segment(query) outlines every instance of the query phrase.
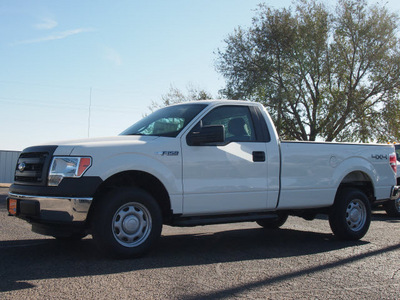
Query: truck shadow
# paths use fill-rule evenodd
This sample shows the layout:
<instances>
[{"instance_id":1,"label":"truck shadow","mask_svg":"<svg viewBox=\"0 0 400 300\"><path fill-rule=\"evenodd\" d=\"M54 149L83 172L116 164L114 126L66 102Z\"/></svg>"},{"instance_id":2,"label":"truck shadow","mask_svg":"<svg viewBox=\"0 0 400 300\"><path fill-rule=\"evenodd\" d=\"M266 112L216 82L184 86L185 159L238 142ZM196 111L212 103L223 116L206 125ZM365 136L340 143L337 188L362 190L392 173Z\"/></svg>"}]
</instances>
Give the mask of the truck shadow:
<instances>
[{"instance_id":1,"label":"truck shadow","mask_svg":"<svg viewBox=\"0 0 400 300\"><path fill-rule=\"evenodd\" d=\"M384 212L376 210L374 210L371 215L371 222L376 222L376 221L392 223L400 223L400 218L398 217L391 217L389 216ZM327 215L324 215L320 214L316 216L316 219L323 220L328 220L329 219Z\"/></svg>"},{"instance_id":2,"label":"truck shadow","mask_svg":"<svg viewBox=\"0 0 400 300\"><path fill-rule=\"evenodd\" d=\"M209 234L174 235L162 236L155 249L146 256L138 259L124 260L118 260L105 258L97 252L93 241L89 238L73 243L62 243L52 239L41 239L10 241L0 241L1 272L0 292L30 288L35 287L25 281L44 279L63 278L110 274L140 270L188 266L262 259L282 258L320 253L366 244L368 243L362 241L352 242L337 241L332 234L327 234L301 231L290 229L268 230L256 228L226 231Z\"/></svg>"},{"instance_id":3,"label":"truck shadow","mask_svg":"<svg viewBox=\"0 0 400 300\"><path fill-rule=\"evenodd\" d=\"M372 220L373 222L376 221L392 223L400 223L400 218L398 217L391 217L383 213L379 213L375 212L372 215Z\"/></svg>"}]
</instances>

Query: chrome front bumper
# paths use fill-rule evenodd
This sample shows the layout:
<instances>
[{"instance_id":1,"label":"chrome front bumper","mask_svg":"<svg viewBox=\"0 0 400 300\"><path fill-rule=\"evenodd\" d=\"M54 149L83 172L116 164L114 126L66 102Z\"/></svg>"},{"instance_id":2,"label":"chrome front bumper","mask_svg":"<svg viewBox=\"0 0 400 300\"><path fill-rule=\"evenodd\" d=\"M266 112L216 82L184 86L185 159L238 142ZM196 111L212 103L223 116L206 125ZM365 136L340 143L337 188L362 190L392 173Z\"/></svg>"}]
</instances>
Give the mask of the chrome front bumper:
<instances>
[{"instance_id":1,"label":"chrome front bumper","mask_svg":"<svg viewBox=\"0 0 400 300\"><path fill-rule=\"evenodd\" d=\"M93 198L77 197L79 198L71 197L63 197L43 196L25 195L9 193L8 198L17 200L17 217L28 218L42 221L51 222L78 222L86 220Z\"/></svg>"}]
</instances>

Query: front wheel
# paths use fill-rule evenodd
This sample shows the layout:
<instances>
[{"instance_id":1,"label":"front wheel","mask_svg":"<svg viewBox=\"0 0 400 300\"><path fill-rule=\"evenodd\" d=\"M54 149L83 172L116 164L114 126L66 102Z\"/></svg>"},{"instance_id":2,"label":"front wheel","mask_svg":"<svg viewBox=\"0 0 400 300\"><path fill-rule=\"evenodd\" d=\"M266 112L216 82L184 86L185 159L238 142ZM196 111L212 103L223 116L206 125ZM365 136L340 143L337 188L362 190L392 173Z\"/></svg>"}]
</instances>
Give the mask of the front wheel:
<instances>
[{"instance_id":1,"label":"front wheel","mask_svg":"<svg viewBox=\"0 0 400 300\"><path fill-rule=\"evenodd\" d=\"M388 216L393 217L400 217L400 198L395 199L395 200L385 203L384 208Z\"/></svg>"},{"instance_id":2,"label":"front wheel","mask_svg":"<svg viewBox=\"0 0 400 300\"><path fill-rule=\"evenodd\" d=\"M94 215L92 219L92 232L93 238L100 250L110 255L123 258L140 256L146 253L156 242L161 235L162 225L162 216L160 208L158 204L152 196L143 190L134 188L120 188L110 191L97 205L94 210Z\"/></svg>"},{"instance_id":3,"label":"front wheel","mask_svg":"<svg viewBox=\"0 0 400 300\"><path fill-rule=\"evenodd\" d=\"M371 207L367 197L362 191L354 189L347 189L339 192L330 213L329 218L330 227L335 235L344 240L359 240L366 234L369 228L371 220Z\"/></svg>"}]
</instances>

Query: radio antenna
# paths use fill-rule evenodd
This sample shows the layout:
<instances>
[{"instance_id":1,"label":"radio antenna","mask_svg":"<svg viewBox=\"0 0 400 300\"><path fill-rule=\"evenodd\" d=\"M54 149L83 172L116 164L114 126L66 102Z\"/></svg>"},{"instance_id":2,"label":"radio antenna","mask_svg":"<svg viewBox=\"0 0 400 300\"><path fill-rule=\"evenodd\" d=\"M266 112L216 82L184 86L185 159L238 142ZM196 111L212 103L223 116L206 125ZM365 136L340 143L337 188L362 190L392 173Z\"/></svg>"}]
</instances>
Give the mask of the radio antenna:
<instances>
[{"instance_id":1,"label":"radio antenna","mask_svg":"<svg viewBox=\"0 0 400 300\"><path fill-rule=\"evenodd\" d=\"M89 105L88 114L88 139L90 135L90 125L91 111L92 95L92 87L90 87Z\"/></svg>"}]
</instances>

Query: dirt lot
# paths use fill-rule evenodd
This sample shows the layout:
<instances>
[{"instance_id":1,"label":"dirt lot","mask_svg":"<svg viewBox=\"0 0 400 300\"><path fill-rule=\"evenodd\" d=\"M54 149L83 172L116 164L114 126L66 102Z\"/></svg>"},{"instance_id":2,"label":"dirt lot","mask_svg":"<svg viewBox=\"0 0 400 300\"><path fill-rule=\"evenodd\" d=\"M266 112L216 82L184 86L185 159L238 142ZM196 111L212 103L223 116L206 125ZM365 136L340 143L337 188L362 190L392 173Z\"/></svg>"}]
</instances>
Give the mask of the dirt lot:
<instances>
[{"instance_id":1,"label":"dirt lot","mask_svg":"<svg viewBox=\"0 0 400 300\"><path fill-rule=\"evenodd\" d=\"M389 218L381 212L375 212L369 234L360 242L344 242L336 240L331 233L327 220L321 218L310 222L292 216L280 230L265 231L253 223L185 228L164 227L163 235L156 249L144 258L129 260L113 260L104 258L98 254L90 237L76 243L60 243L53 239L32 233L28 223L7 215L5 207L6 188L0 188L0 299L7 299L175 299L400 299L400 220Z\"/></svg>"}]
</instances>

